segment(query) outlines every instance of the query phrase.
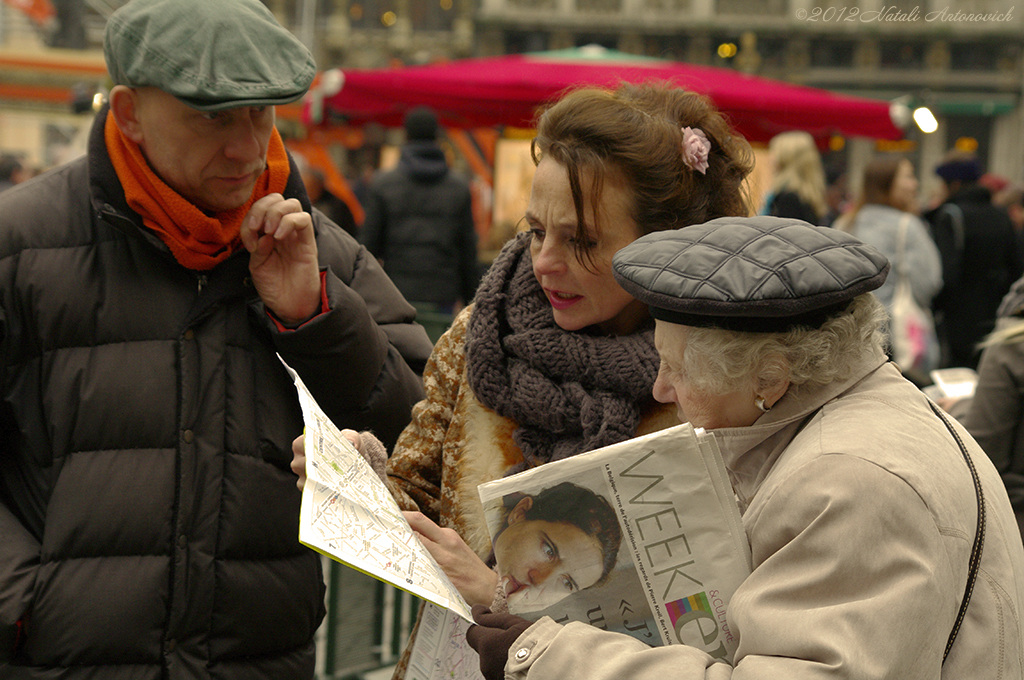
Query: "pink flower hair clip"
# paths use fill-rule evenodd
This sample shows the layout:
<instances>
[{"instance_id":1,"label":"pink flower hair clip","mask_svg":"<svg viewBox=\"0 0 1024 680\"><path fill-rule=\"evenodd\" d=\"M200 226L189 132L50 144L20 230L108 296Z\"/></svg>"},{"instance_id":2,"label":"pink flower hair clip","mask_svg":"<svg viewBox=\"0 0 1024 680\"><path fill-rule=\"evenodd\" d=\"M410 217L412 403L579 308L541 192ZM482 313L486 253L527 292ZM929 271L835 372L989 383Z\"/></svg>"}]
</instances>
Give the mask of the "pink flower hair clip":
<instances>
[{"instance_id":1,"label":"pink flower hair clip","mask_svg":"<svg viewBox=\"0 0 1024 680\"><path fill-rule=\"evenodd\" d=\"M683 163L692 170L705 174L709 166L708 157L711 148L711 144L704 132L698 128L682 127L682 133L683 137L682 146Z\"/></svg>"}]
</instances>

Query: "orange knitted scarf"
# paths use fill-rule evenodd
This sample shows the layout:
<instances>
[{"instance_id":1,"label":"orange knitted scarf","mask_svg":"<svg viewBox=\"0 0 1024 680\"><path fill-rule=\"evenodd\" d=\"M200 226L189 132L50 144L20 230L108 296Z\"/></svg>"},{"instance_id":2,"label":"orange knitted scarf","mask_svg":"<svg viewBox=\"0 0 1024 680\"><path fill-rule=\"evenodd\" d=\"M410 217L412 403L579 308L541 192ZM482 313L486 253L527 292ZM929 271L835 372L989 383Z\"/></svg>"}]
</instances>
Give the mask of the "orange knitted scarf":
<instances>
[{"instance_id":1,"label":"orange knitted scarf","mask_svg":"<svg viewBox=\"0 0 1024 680\"><path fill-rule=\"evenodd\" d=\"M209 216L162 181L150 167L138 145L124 136L111 115L107 115L104 132L107 150L121 184L129 207L143 217L144 224L161 238L181 265L193 270L208 270L227 258L241 246L240 225L252 204L258 199L270 193L283 193L290 173L288 157L278 131L274 127L268 146L267 167L258 180L251 197L243 206Z\"/></svg>"}]
</instances>

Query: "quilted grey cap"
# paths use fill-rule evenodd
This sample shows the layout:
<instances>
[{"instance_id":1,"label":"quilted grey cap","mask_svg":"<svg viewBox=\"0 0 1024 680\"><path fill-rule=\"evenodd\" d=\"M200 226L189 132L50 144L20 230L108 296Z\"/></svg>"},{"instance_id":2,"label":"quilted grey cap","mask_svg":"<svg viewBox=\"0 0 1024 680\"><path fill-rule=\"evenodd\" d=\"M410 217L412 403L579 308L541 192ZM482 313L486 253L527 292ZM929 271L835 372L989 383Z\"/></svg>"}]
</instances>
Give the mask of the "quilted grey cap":
<instances>
[{"instance_id":1,"label":"quilted grey cap","mask_svg":"<svg viewBox=\"0 0 1024 680\"><path fill-rule=\"evenodd\" d=\"M852 298L880 287L889 272L889 262L878 250L837 229L813 226L800 220L763 216L746 218L728 217L693 226L645 235L619 251L613 258L614 277L627 292L648 305L654 318L689 326L716 327L749 332L781 332L798 325L819 327L830 315L845 308Z\"/></svg>"}]
</instances>

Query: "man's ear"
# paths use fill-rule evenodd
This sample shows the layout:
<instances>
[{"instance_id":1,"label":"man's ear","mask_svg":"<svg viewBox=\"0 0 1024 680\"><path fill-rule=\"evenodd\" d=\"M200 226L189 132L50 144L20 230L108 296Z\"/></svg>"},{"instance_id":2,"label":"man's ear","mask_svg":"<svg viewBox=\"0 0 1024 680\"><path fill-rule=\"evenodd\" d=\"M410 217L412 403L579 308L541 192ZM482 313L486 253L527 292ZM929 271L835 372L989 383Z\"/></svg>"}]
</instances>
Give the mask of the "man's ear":
<instances>
[{"instance_id":1,"label":"man's ear","mask_svg":"<svg viewBox=\"0 0 1024 680\"><path fill-rule=\"evenodd\" d=\"M137 90L121 85L115 85L109 93L110 112L114 117L115 122L124 136L139 145L142 140L142 127L138 117L139 101L139 94Z\"/></svg>"}]
</instances>

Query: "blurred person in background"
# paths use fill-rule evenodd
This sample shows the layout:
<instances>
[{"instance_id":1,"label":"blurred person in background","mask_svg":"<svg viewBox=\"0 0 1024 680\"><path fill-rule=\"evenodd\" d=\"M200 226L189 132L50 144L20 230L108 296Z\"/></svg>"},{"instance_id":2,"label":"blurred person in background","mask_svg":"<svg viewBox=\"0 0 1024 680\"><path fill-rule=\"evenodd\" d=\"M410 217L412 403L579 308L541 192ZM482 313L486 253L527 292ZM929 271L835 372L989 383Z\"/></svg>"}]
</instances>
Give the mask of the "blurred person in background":
<instances>
[{"instance_id":1,"label":"blurred person in background","mask_svg":"<svg viewBox=\"0 0 1024 680\"><path fill-rule=\"evenodd\" d=\"M1018 279L1002 302L997 312L996 328L981 344L982 351L978 367L978 378L973 397L964 404L957 404L959 419L991 459L999 472L1005 486L1015 513L1019 529L1024 535L1024 279Z\"/></svg>"},{"instance_id":2,"label":"blurred person in background","mask_svg":"<svg viewBox=\"0 0 1024 680\"><path fill-rule=\"evenodd\" d=\"M10 188L22 182L31 177L31 171L23 165L22 161L18 157L11 155L0 156L0 192Z\"/></svg>"},{"instance_id":3,"label":"blurred person in background","mask_svg":"<svg viewBox=\"0 0 1024 680\"><path fill-rule=\"evenodd\" d=\"M444 151L438 143L439 125L435 112L427 107L415 107L408 112L404 121L406 143L402 146L397 167L377 174L368 187L364 207L366 215L359 236L360 240L379 261L401 292L422 312L452 315L471 301L479 281L477 238L472 208L472 196L468 181L450 168Z\"/></svg>"},{"instance_id":4,"label":"blurred person in background","mask_svg":"<svg viewBox=\"0 0 1024 680\"><path fill-rule=\"evenodd\" d=\"M988 189L992 195L993 203L999 205L998 195L1009 187L1010 181L1004 176L990 172L986 172L979 177L978 182L979 185Z\"/></svg>"},{"instance_id":5,"label":"blurred person in background","mask_svg":"<svg viewBox=\"0 0 1024 680\"><path fill-rule=\"evenodd\" d=\"M828 210L822 223L826 225L833 225L836 220L850 209L850 197L848 185L848 176L845 168L832 165L826 169L826 190L825 197Z\"/></svg>"},{"instance_id":6,"label":"blurred person in background","mask_svg":"<svg viewBox=\"0 0 1024 680\"><path fill-rule=\"evenodd\" d=\"M1011 183L993 197L995 205L1006 211L1017 234L1022 256L1024 256L1024 184Z\"/></svg>"},{"instance_id":7,"label":"blurred person in background","mask_svg":"<svg viewBox=\"0 0 1024 680\"><path fill-rule=\"evenodd\" d=\"M884 284L875 293L891 315L894 290L900 272L907 277L915 300L924 309L929 309L934 297L942 287L942 265L939 253L926 224L917 217L919 184L910 160L897 155L875 156L863 169L861 194L853 210L840 217L832 226L850 233L880 251L893 266ZM911 378L917 384L929 384L928 372L937 367L937 355L933 362L916 368L902 367L916 372Z\"/></svg>"},{"instance_id":8,"label":"blurred person in background","mask_svg":"<svg viewBox=\"0 0 1024 680\"><path fill-rule=\"evenodd\" d=\"M808 132L792 131L777 135L770 140L769 149L774 171L774 177L768 194L765 199L761 213L772 216L797 218L816 225L824 224L829 209L826 200L826 182L821 157L813 138Z\"/></svg>"},{"instance_id":9,"label":"blurred person in background","mask_svg":"<svg viewBox=\"0 0 1024 680\"><path fill-rule=\"evenodd\" d=\"M313 207L325 214L331 221L340 226L353 237L357 236L358 228L351 210L343 199L336 196L326 188L326 178L324 172L320 169L311 165L308 160L298 155L294 155L297 166L298 165L307 194Z\"/></svg>"},{"instance_id":10,"label":"blurred person in background","mask_svg":"<svg viewBox=\"0 0 1024 680\"><path fill-rule=\"evenodd\" d=\"M980 163L974 154L953 150L934 170L942 181L938 206L925 214L941 257L943 287L933 301L936 325L943 351L941 366L976 368L979 358L977 344L994 329L997 309L1012 284L1024 271L1024 254L1020 249L1018 236L1006 211L993 205L991 191L978 183L983 173Z\"/></svg>"}]
</instances>

